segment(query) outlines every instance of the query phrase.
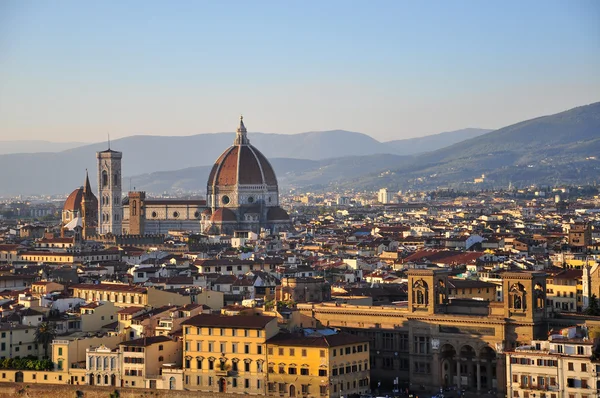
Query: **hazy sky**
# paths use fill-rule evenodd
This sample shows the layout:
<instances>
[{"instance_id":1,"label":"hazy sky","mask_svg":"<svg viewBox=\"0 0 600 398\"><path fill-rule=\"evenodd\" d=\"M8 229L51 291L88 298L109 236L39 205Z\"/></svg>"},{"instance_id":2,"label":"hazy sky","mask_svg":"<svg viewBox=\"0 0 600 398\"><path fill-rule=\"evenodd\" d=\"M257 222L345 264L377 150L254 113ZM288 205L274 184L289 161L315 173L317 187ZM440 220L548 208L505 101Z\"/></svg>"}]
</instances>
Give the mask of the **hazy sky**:
<instances>
[{"instance_id":1,"label":"hazy sky","mask_svg":"<svg viewBox=\"0 0 600 398\"><path fill-rule=\"evenodd\" d=\"M234 130L241 112L250 131L293 133L316 130L343 129L363 132L381 140L398 139L469 127L497 128L529 118L549 114L600 100L600 0L532 1L285 1L52 1L4 0L0 2L0 139L46 139L58 141L95 141L136 134L184 135Z\"/></svg>"}]
</instances>

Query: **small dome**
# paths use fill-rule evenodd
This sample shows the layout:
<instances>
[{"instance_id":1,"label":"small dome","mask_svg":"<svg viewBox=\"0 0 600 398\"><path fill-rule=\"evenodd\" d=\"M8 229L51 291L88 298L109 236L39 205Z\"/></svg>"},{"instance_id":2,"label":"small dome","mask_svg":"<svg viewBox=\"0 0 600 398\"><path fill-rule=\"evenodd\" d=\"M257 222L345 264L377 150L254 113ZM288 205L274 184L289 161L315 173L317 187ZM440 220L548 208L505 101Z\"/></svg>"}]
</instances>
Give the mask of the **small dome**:
<instances>
[{"instance_id":1,"label":"small dome","mask_svg":"<svg viewBox=\"0 0 600 398\"><path fill-rule=\"evenodd\" d=\"M216 210L215 211L211 217L211 222L237 222L237 218L234 212L226 208L220 208Z\"/></svg>"},{"instance_id":2,"label":"small dome","mask_svg":"<svg viewBox=\"0 0 600 398\"><path fill-rule=\"evenodd\" d=\"M204 210L204 212L203 210L201 214L204 215L211 215L212 213L211 209L208 208Z\"/></svg>"},{"instance_id":3,"label":"small dome","mask_svg":"<svg viewBox=\"0 0 600 398\"><path fill-rule=\"evenodd\" d=\"M81 188L76 189L70 194L65 202L63 207L63 211L72 211L72 212L76 211L81 212L81 204L83 196L83 187L79 187Z\"/></svg>"},{"instance_id":4,"label":"small dome","mask_svg":"<svg viewBox=\"0 0 600 398\"><path fill-rule=\"evenodd\" d=\"M267 215L267 220L270 221L289 221L289 215L285 210L280 207L276 206L278 207L273 207L269 208Z\"/></svg>"}]
</instances>

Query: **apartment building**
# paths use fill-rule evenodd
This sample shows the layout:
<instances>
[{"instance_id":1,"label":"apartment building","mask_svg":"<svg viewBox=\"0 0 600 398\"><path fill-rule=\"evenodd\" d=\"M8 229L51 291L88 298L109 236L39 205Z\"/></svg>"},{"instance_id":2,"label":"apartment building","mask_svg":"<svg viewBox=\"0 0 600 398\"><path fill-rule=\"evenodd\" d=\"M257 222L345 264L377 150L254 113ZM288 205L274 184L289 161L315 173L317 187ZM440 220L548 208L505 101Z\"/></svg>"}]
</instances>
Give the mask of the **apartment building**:
<instances>
[{"instance_id":1,"label":"apartment building","mask_svg":"<svg viewBox=\"0 0 600 398\"><path fill-rule=\"evenodd\" d=\"M326 330L327 335L316 331L293 333L280 333L267 341L268 380L267 385L267 396L335 397L350 396L356 394L367 394L370 390L369 351L369 339L363 338L345 333L336 333L332 330Z\"/></svg>"},{"instance_id":2,"label":"apartment building","mask_svg":"<svg viewBox=\"0 0 600 398\"><path fill-rule=\"evenodd\" d=\"M558 335L552 335L549 340L533 340L530 345L520 346L506 353L507 381L507 396L513 398L591 398L598 397L600 390L600 383L598 377L600 370L600 362L592 359L593 342L589 340L579 338L570 338Z\"/></svg>"},{"instance_id":3,"label":"apartment building","mask_svg":"<svg viewBox=\"0 0 600 398\"><path fill-rule=\"evenodd\" d=\"M266 368L266 341L278 333L277 318L258 315L234 316L199 314L182 323L184 350L183 358L184 380L183 385L184 389L208 392L221 392L247 394L265 396L266 392L267 373Z\"/></svg>"}]
</instances>

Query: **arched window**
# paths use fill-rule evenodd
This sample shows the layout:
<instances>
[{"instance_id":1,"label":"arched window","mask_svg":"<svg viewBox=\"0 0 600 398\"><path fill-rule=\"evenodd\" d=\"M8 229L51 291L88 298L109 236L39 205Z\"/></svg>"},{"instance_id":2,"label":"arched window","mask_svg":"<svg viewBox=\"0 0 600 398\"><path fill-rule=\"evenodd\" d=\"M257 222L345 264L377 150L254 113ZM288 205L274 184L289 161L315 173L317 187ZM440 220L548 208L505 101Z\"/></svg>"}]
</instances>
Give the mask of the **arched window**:
<instances>
[{"instance_id":1,"label":"arched window","mask_svg":"<svg viewBox=\"0 0 600 398\"><path fill-rule=\"evenodd\" d=\"M131 214L132 216L136 216L137 214L137 202L135 199L132 203L132 210Z\"/></svg>"},{"instance_id":2,"label":"arched window","mask_svg":"<svg viewBox=\"0 0 600 398\"><path fill-rule=\"evenodd\" d=\"M103 187L107 187L108 185L108 174L106 170L102 171L102 185Z\"/></svg>"},{"instance_id":3,"label":"arched window","mask_svg":"<svg viewBox=\"0 0 600 398\"><path fill-rule=\"evenodd\" d=\"M413 283L413 295L412 299L414 304L419 305L428 305L428 284L423 280L421 279Z\"/></svg>"},{"instance_id":4,"label":"arched window","mask_svg":"<svg viewBox=\"0 0 600 398\"><path fill-rule=\"evenodd\" d=\"M118 187L118 175L116 172L114 175L113 185L116 187Z\"/></svg>"},{"instance_id":5,"label":"arched window","mask_svg":"<svg viewBox=\"0 0 600 398\"><path fill-rule=\"evenodd\" d=\"M106 355L104 358L104 370L107 370L109 367L109 359Z\"/></svg>"},{"instance_id":6,"label":"arched window","mask_svg":"<svg viewBox=\"0 0 600 398\"><path fill-rule=\"evenodd\" d=\"M509 294L509 302L511 307L516 310L525 310L526 308L525 296L526 292L523 285L519 283L515 283L510 289Z\"/></svg>"}]
</instances>

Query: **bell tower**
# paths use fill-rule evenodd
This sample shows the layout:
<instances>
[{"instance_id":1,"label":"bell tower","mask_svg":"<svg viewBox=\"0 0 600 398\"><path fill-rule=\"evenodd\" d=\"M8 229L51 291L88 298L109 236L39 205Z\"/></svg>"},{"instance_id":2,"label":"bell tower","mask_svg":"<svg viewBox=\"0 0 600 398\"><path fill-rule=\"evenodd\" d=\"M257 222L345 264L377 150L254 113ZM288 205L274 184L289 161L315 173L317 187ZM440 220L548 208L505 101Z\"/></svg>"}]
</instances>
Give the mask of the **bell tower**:
<instances>
[{"instance_id":1,"label":"bell tower","mask_svg":"<svg viewBox=\"0 0 600 398\"><path fill-rule=\"evenodd\" d=\"M428 314L442 313L446 311L446 306L448 303L448 276L449 270L441 268L437 269L412 269L407 272L408 278L408 286L409 312L421 312Z\"/></svg>"},{"instance_id":2,"label":"bell tower","mask_svg":"<svg viewBox=\"0 0 600 398\"><path fill-rule=\"evenodd\" d=\"M101 152L97 152L98 170L98 186L99 194L98 198L99 208L98 214L99 226L98 234L105 234L122 235L122 198L121 165L122 153L117 151L111 150L109 145L109 149Z\"/></svg>"}]
</instances>

